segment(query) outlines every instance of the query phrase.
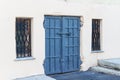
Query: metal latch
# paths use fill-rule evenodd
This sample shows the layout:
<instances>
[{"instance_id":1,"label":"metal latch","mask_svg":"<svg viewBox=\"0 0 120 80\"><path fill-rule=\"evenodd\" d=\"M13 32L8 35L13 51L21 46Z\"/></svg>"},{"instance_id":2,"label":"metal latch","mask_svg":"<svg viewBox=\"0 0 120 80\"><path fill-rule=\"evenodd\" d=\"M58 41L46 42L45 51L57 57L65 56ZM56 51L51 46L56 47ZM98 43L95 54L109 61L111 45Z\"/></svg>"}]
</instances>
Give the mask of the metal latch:
<instances>
[{"instance_id":1,"label":"metal latch","mask_svg":"<svg viewBox=\"0 0 120 80\"><path fill-rule=\"evenodd\" d=\"M56 34L61 35L69 35L67 36L72 35L70 34L72 33L68 32L63 33L65 32L60 32Z\"/></svg>"}]
</instances>

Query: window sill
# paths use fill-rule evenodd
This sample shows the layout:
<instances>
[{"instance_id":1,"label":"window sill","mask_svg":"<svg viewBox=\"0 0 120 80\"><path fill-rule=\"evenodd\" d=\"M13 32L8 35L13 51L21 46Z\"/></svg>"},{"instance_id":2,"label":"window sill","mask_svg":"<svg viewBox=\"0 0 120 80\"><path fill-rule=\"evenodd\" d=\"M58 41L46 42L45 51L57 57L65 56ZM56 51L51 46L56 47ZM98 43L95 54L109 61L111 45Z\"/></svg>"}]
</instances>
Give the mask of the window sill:
<instances>
[{"instance_id":1,"label":"window sill","mask_svg":"<svg viewBox=\"0 0 120 80\"><path fill-rule=\"evenodd\" d=\"M103 53L105 51L98 50L97 51L93 51L90 53Z\"/></svg>"},{"instance_id":2,"label":"window sill","mask_svg":"<svg viewBox=\"0 0 120 80\"><path fill-rule=\"evenodd\" d=\"M30 57L27 57L23 58L16 58L15 61L21 61L30 60L34 60L36 58Z\"/></svg>"}]
</instances>

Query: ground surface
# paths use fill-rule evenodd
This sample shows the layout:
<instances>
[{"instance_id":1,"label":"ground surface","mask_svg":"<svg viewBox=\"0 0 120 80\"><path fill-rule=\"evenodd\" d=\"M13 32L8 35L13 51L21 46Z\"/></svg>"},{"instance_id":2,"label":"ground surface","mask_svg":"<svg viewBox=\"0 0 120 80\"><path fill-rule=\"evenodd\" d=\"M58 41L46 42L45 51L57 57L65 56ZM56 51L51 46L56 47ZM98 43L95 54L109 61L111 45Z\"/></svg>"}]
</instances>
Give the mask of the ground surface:
<instances>
[{"instance_id":1,"label":"ground surface","mask_svg":"<svg viewBox=\"0 0 120 80\"><path fill-rule=\"evenodd\" d=\"M86 71L84 72L75 72L63 74L50 75L50 77L52 77L56 79L57 80L120 80L120 76L117 76L105 74L91 71Z\"/></svg>"}]
</instances>

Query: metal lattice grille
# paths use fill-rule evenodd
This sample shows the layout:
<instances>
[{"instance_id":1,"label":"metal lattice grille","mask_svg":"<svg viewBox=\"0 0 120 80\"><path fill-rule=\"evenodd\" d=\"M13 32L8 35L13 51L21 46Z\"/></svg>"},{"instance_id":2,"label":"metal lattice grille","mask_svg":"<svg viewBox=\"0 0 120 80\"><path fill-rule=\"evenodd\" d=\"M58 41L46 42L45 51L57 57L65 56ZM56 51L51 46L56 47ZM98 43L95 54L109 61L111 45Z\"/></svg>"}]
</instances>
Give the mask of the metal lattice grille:
<instances>
[{"instance_id":1,"label":"metal lattice grille","mask_svg":"<svg viewBox=\"0 0 120 80\"><path fill-rule=\"evenodd\" d=\"M31 19L25 18L16 18L16 48L17 58L19 58L30 57L31 55Z\"/></svg>"},{"instance_id":2,"label":"metal lattice grille","mask_svg":"<svg viewBox=\"0 0 120 80\"><path fill-rule=\"evenodd\" d=\"M93 19L92 22L92 51L100 50L100 19Z\"/></svg>"}]
</instances>

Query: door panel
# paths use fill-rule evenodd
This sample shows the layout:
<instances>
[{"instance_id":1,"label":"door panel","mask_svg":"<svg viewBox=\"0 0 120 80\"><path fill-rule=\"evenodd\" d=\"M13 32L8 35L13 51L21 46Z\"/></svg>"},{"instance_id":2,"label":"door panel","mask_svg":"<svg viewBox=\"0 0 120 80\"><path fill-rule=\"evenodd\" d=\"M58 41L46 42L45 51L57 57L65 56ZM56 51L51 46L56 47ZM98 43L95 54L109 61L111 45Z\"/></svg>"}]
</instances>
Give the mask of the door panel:
<instances>
[{"instance_id":1,"label":"door panel","mask_svg":"<svg viewBox=\"0 0 120 80\"><path fill-rule=\"evenodd\" d=\"M62 71L65 72L66 72L78 70L80 69L80 62L79 64L80 60L79 62L80 58L79 51L80 47L79 44L80 46L79 42L80 34L79 36L80 32L79 33L80 29L80 25L79 24L80 22L78 17L63 17L63 32L69 33L69 35L65 35L62 37L63 45L62 44L63 50L62 49L63 53L62 57L64 60L64 64L62 65L64 70Z\"/></svg>"},{"instance_id":2,"label":"door panel","mask_svg":"<svg viewBox=\"0 0 120 80\"><path fill-rule=\"evenodd\" d=\"M79 44L80 40L80 21L79 17L66 17L50 16L45 16L45 20L44 24L45 30L45 36L46 40L45 38L46 48L45 46L46 50L44 66L46 75L47 74L51 74L67 72L79 70L80 68L80 62L81 64L80 57L80 42Z\"/></svg>"},{"instance_id":3,"label":"door panel","mask_svg":"<svg viewBox=\"0 0 120 80\"><path fill-rule=\"evenodd\" d=\"M61 39L62 39L60 35L56 34L59 32L61 32L61 18L59 17L53 17L45 16L45 21L44 25L45 29L45 35L46 33L45 38L46 38L45 41L46 45L45 46L46 50L45 54L46 52L45 57L46 55L44 65L45 69L45 73L48 74L61 73L61 65L60 61L61 57Z\"/></svg>"}]
</instances>

